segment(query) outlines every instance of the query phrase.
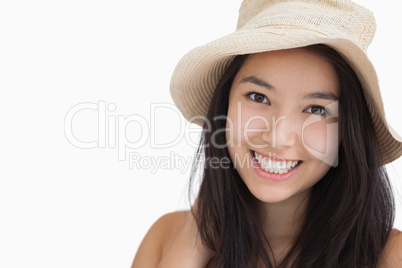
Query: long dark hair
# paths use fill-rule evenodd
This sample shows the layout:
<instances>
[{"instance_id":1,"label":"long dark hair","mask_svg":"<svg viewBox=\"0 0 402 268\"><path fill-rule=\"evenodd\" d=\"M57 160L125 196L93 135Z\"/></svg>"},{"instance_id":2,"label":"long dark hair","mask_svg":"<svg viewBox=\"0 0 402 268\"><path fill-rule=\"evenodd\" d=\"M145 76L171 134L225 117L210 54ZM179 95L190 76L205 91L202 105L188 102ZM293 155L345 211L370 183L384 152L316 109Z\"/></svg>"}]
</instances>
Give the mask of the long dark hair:
<instances>
[{"instance_id":1,"label":"long dark hair","mask_svg":"<svg viewBox=\"0 0 402 268\"><path fill-rule=\"evenodd\" d=\"M234 268L257 267L257 262L263 262L266 267L367 267L376 267L381 253L391 232L394 220L394 202L390 185L377 145L377 140L361 85L354 71L338 52L323 44L304 47L310 51L322 56L332 64L338 76L342 98L340 102L340 143L337 167L332 167L324 177L313 186L306 210L305 220L294 245L281 263L271 262L268 256L271 255L269 242L263 233L256 207L258 201L248 189L231 162L227 168L216 168L208 163L209 159L230 159L227 148L212 145L226 143L224 130L227 122L223 119L227 114L230 89L234 78L248 55L237 56L229 66L219 82L214 92L206 118L211 125L205 124L190 181L191 188L198 171L201 171L202 180L198 195L197 208L193 211L203 243L216 253L213 261L214 267L227 267Z\"/></svg>"}]
</instances>

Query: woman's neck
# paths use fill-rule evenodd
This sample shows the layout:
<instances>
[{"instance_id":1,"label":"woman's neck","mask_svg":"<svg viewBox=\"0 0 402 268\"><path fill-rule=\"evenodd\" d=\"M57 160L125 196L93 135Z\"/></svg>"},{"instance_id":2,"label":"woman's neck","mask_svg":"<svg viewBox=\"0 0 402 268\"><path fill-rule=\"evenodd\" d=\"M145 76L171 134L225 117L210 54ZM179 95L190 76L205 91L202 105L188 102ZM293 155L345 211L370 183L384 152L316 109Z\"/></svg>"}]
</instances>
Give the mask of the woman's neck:
<instances>
[{"instance_id":1,"label":"woman's neck","mask_svg":"<svg viewBox=\"0 0 402 268\"><path fill-rule=\"evenodd\" d=\"M303 193L278 203L262 203L260 208L262 224L263 229L271 247L275 252L275 248L280 251L288 249L294 244L304 221L307 206L310 192L307 191Z\"/></svg>"}]
</instances>

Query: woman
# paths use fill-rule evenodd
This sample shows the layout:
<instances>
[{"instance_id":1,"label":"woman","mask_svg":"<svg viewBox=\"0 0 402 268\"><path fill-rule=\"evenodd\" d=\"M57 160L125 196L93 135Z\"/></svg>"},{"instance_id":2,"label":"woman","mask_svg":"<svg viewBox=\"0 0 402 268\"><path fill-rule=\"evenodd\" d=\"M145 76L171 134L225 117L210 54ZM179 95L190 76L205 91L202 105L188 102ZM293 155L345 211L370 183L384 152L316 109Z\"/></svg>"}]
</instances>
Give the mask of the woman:
<instances>
[{"instance_id":1,"label":"woman","mask_svg":"<svg viewBox=\"0 0 402 268\"><path fill-rule=\"evenodd\" d=\"M247 0L242 3L237 32L192 51L181 60L172 78L171 91L176 104L187 119L203 126L203 133L198 156L203 162L201 187L191 212L178 212L166 215L157 221L149 231L137 253L132 267L402 267L402 238L399 231L392 229L394 217L394 203L384 165L398 158L402 153L401 140L386 123L375 71L364 52L374 36L375 24L371 12L349 1L259 1Z\"/></svg>"}]
</instances>

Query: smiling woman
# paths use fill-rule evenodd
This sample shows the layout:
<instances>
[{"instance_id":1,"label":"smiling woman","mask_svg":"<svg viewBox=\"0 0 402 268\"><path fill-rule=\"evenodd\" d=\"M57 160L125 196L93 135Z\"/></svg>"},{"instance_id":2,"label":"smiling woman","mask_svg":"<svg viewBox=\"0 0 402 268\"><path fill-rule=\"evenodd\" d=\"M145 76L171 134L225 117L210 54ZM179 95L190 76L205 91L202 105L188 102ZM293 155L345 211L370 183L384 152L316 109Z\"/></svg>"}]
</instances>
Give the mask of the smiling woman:
<instances>
[{"instance_id":1,"label":"smiling woman","mask_svg":"<svg viewBox=\"0 0 402 268\"><path fill-rule=\"evenodd\" d=\"M234 166L252 194L261 201L268 204L275 203L291 199L298 205L305 198L309 189L326 174L335 161L338 154L339 141L337 128L333 126L329 132L327 126L336 124L338 118L330 114L338 114L337 107L329 112L328 107L333 106L334 100L326 96L333 96L336 100L340 94L337 75L332 64L307 49L292 49L253 54L248 57L233 81L229 97L229 105L227 115L231 126L226 128L240 129L241 131L226 131L226 139L230 157L234 162ZM268 128L260 117L272 120L270 131L261 131ZM305 126L307 118L318 118L318 122ZM315 157L305 148L310 148L324 157ZM322 91L316 93L317 88Z\"/></svg>"},{"instance_id":2,"label":"smiling woman","mask_svg":"<svg viewBox=\"0 0 402 268\"><path fill-rule=\"evenodd\" d=\"M180 61L172 78L171 91L176 104L188 120L203 125L203 132L191 182L195 179L198 169L202 175L201 187L191 211L171 213L160 218L149 231L137 253L132 267L320 267L402 267L402 239L399 231L393 229L394 215L394 200L384 165L402 156L402 142L385 120L382 101L375 72L365 52L374 34L375 26L372 12L347 0L305 1L259 1L247 0L241 5L238 32L191 51ZM228 161L229 166L217 166L201 160L213 158Z\"/></svg>"}]
</instances>

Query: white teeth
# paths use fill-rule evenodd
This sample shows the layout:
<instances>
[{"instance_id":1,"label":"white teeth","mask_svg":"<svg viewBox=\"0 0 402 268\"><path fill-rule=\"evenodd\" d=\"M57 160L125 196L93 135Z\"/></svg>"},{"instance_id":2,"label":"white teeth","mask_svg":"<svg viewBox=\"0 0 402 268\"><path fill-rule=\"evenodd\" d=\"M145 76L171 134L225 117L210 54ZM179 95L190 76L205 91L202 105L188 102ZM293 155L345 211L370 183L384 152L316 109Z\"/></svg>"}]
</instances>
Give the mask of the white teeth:
<instances>
[{"instance_id":1,"label":"white teeth","mask_svg":"<svg viewBox=\"0 0 402 268\"><path fill-rule=\"evenodd\" d=\"M289 169L291 167L292 163L293 162L287 162L286 168Z\"/></svg>"},{"instance_id":2,"label":"white teeth","mask_svg":"<svg viewBox=\"0 0 402 268\"><path fill-rule=\"evenodd\" d=\"M277 174L284 174L288 172L294 168L299 162L300 161L273 161L269 158L265 158L261 155L255 152L254 151L254 156L257 160L261 168L267 172Z\"/></svg>"}]
</instances>

